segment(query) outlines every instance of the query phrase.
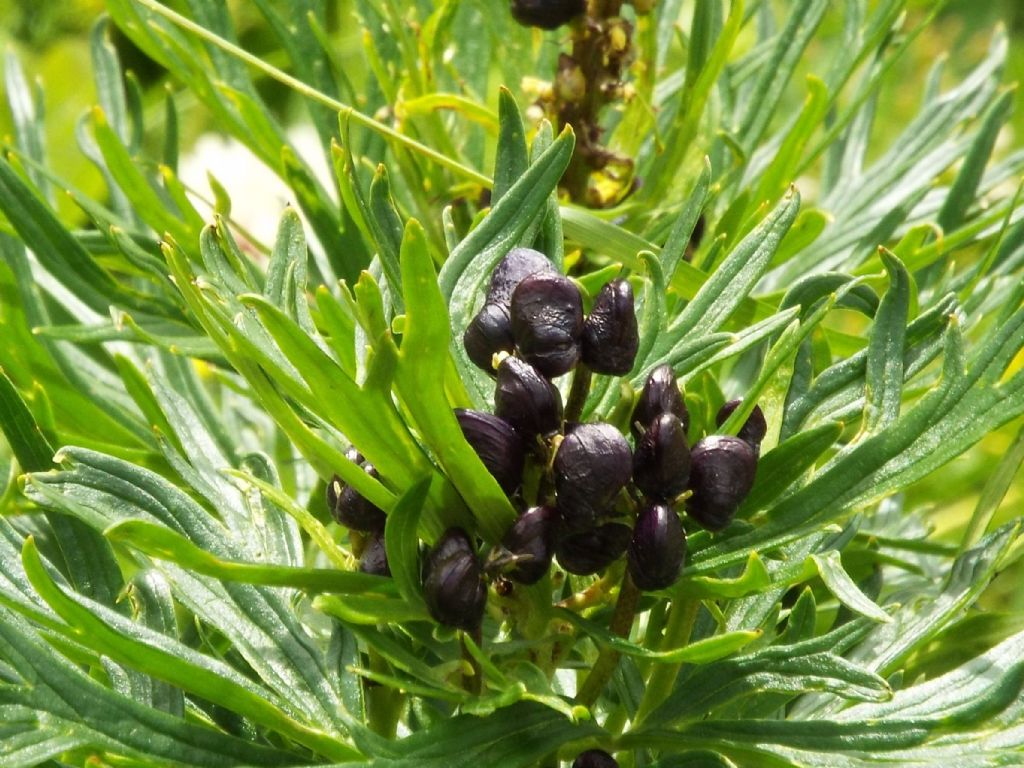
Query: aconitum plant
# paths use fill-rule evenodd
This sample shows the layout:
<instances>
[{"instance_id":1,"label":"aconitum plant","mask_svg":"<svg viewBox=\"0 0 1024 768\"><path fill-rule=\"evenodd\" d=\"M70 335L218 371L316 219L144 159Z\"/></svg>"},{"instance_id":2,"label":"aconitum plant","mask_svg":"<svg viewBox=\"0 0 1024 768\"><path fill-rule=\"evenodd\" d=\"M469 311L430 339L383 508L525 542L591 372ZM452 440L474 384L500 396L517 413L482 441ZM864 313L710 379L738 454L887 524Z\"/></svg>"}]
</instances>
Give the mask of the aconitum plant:
<instances>
[{"instance_id":1,"label":"aconitum plant","mask_svg":"<svg viewBox=\"0 0 1024 768\"><path fill-rule=\"evenodd\" d=\"M301 3L109 0L89 42L97 103L74 127L45 125L43 89L10 53L4 67L10 129L0 161L0 420L6 481L0 499L0 766L577 768L715 766L1021 765L1024 749L1024 620L1016 594L1024 548L1014 479L1024 458L1024 228L1016 186L1024 161L1008 128L1014 91L1002 83L1009 41L997 27L987 51L939 58L928 75L907 67L941 11L895 0L540 2L305 0ZM211 174L209 191L182 182L178 160L199 123L233 137L290 190L272 243L233 213L231 180ZM58 129L97 170L98 195L75 187L46 144ZM321 158L298 152L287 137L297 121L319 136Z\"/></svg>"}]
</instances>

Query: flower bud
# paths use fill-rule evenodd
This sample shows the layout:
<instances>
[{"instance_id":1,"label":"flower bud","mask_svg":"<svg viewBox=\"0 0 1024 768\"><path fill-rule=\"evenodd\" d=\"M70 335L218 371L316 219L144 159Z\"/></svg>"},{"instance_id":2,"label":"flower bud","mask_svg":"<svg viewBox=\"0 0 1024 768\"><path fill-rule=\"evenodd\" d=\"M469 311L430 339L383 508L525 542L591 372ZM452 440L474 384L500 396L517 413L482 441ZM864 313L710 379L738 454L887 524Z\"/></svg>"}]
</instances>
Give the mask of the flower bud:
<instances>
[{"instance_id":1,"label":"flower bud","mask_svg":"<svg viewBox=\"0 0 1024 768\"><path fill-rule=\"evenodd\" d=\"M522 479L525 457L523 442L521 436L507 421L488 413L465 409L456 409L455 414L465 438L480 458L482 462L507 495L512 495L517 489Z\"/></svg>"},{"instance_id":2,"label":"flower bud","mask_svg":"<svg viewBox=\"0 0 1024 768\"><path fill-rule=\"evenodd\" d=\"M715 531L725 528L731 521L740 504L749 492L753 484L757 465L757 456L750 444L736 437L726 436L708 436L696 443L691 452L691 468L689 486L693 494L686 502L686 512L705 528Z\"/></svg>"},{"instance_id":3,"label":"flower bud","mask_svg":"<svg viewBox=\"0 0 1024 768\"><path fill-rule=\"evenodd\" d=\"M553 460L557 504L569 529L579 530L593 525L597 518L606 512L620 491L630 480L632 468L630 448L622 434L613 426L603 423L578 424L561 442Z\"/></svg>"},{"instance_id":4,"label":"flower bud","mask_svg":"<svg viewBox=\"0 0 1024 768\"><path fill-rule=\"evenodd\" d=\"M584 752L577 756L572 765L572 768L619 768L618 762L608 753L599 749L592 749Z\"/></svg>"},{"instance_id":5,"label":"flower bud","mask_svg":"<svg viewBox=\"0 0 1024 768\"><path fill-rule=\"evenodd\" d=\"M639 345L638 327L632 288L627 280L619 279L608 282L603 286L595 300L591 311L584 323L581 339L581 356L584 363L593 371L605 374L624 375L632 369Z\"/></svg>"},{"instance_id":6,"label":"flower bud","mask_svg":"<svg viewBox=\"0 0 1024 768\"><path fill-rule=\"evenodd\" d=\"M575 17L581 14L584 9L584 0L511 0L510 8L513 16L520 24L551 30L568 23Z\"/></svg>"},{"instance_id":7,"label":"flower bud","mask_svg":"<svg viewBox=\"0 0 1024 768\"><path fill-rule=\"evenodd\" d=\"M690 470L690 452L684 427L679 417L671 413L663 413L654 420L637 443L633 458L633 478L635 486L647 497L660 501L667 501L674 498L686 489Z\"/></svg>"},{"instance_id":8,"label":"flower bud","mask_svg":"<svg viewBox=\"0 0 1024 768\"><path fill-rule=\"evenodd\" d=\"M494 375L492 360L494 354L502 351L512 353L515 345L507 307L496 304L485 304L466 328L463 337L464 346L468 356L475 365L489 374Z\"/></svg>"},{"instance_id":9,"label":"flower bud","mask_svg":"<svg viewBox=\"0 0 1024 768\"><path fill-rule=\"evenodd\" d=\"M757 452L767 432L767 425L765 417L759 406L755 405L747 419L738 432L737 437L749 443ZM716 423L720 428L742 402L740 398L725 403L716 415Z\"/></svg>"},{"instance_id":10,"label":"flower bud","mask_svg":"<svg viewBox=\"0 0 1024 768\"><path fill-rule=\"evenodd\" d=\"M508 554L518 558L513 568L509 569L508 576L519 583L532 584L540 580L549 568L553 554L556 535L560 520L557 509L550 506L532 507L521 514L502 540L501 545Z\"/></svg>"},{"instance_id":11,"label":"flower bud","mask_svg":"<svg viewBox=\"0 0 1024 768\"><path fill-rule=\"evenodd\" d=\"M367 539L359 561L359 570L364 573L382 576L391 576L385 548L383 530L378 530Z\"/></svg>"},{"instance_id":12,"label":"flower bud","mask_svg":"<svg viewBox=\"0 0 1024 768\"><path fill-rule=\"evenodd\" d=\"M526 440L532 440L538 435L547 435L557 431L561 425L563 406L561 396L557 388L530 364L516 357L511 356L504 359L498 367L495 395L495 413L514 427Z\"/></svg>"},{"instance_id":13,"label":"flower bud","mask_svg":"<svg viewBox=\"0 0 1024 768\"><path fill-rule=\"evenodd\" d=\"M483 569L468 535L461 528L449 528L427 556L424 581L424 596L430 613L439 623L468 630L476 629L481 623L486 600L487 590L483 577Z\"/></svg>"},{"instance_id":14,"label":"flower bud","mask_svg":"<svg viewBox=\"0 0 1024 768\"><path fill-rule=\"evenodd\" d=\"M512 294L522 280L534 274L558 275L558 271L545 254L530 248L519 247L511 249L493 270L486 298L486 303L496 305L506 309L510 307Z\"/></svg>"},{"instance_id":15,"label":"flower bud","mask_svg":"<svg viewBox=\"0 0 1024 768\"><path fill-rule=\"evenodd\" d=\"M682 421L684 432L689 430L689 414L684 402L682 394L678 388L673 370L669 365L665 364L654 369L648 376L632 414L630 424L635 438L640 439L642 432L655 418L663 413L674 413Z\"/></svg>"},{"instance_id":16,"label":"flower bud","mask_svg":"<svg viewBox=\"0 0 1024 768\"><path fill-rule=\"evenodd\" d=\"M328 507L333 517L338 523L355 530L364 531L375 531L383 528L386 518L385 512L367 500L350 486L343 483L339 475L334 475L327 487L327 497ZM375 479L379 476L372 464L362 464L363 470Z\"/></svg>"},{"instance_id":17,"label":"flower bud","mask_svg":"<svg viewBox=\"0 0 1024 768\"><path fill-rule=\"evenodd\" d=\"M567 572L579 575L590 575L602 570L619 558L628 546L631 536L630 527L620 523L608 523L592 529L564 536L557 545L555 555L560 566Z\"/></svg>"},{"instance_id":18,"label":"flower bud","mask_svg":"<svg viewBox=\"0 0 1024 768\"><path fill-rule=\"evenodd\" d=\"M572 369L580 359L579 341L583 326L582 300L578 288L568 279L558 274L534 274L523 279L512 293L510 313L514 338L520 356L549 378L561 375Z\"/></svg>"},{"instance_id":19,"label":"flower bud","mask_svg":"<svg viewBox=\"0 0 1024 768\"><path fill-rule=\"evenodd\" d=\"M628 551L627 567L636 586L642 590L659 590L671 586L678 578L686 552L685 534L678 516L670 506L662 504L649 504L641 510L635 523Z\"/></svg>"}]
</instances>

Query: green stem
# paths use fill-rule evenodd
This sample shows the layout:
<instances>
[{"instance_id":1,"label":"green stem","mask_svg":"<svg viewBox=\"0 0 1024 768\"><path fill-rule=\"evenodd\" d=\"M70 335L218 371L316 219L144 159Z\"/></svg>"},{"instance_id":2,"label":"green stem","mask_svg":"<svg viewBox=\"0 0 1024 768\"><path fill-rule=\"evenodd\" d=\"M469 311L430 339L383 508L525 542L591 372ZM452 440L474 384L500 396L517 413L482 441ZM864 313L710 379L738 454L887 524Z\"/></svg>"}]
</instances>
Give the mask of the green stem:
<instances>
[{"instance_id":1,"label":"green stem","mask_svg":"<svg viewBox=\"0 0 1024 768\"><path fill-rule=\"evenodd\" d=\"M616 668L620 653L606 646L601 651L598 658L577 694L576 701L590 708L596 701ZM624 638L629 636L639 599L640 592L626 570L609 627L614 634Z\"/></svg>"},{"instance_id":2,"label":"green stem","mask_svg":"<svg viewBox=\"0 0 1024 768\"><path fill-rule=\"evenodd\" d=\"M673 601L664 635L660 647L664 649L682 648L688 643L700 605L700 601L683 599ZM654 666L633 723L638 724L652 711L666 699L671 692L682 664L664 664Z\"/></svg>"},{"instance_id":3,"label":"green stem","mask_svg":"<svg viewBox=\"0 0 1024 768\"><path fill-rule=\"evenodd\" d=\"M482 692L482 671L479 662L467 649L464 641L460 641L460 645L463 659L468 662L472 669L472 675L463 675L463 686L469 694L478 695ZM482 629L478 627L470 632L473 641L479 649L483 647L482 634Z\"/></svg>"},{"instance_id":4,"label":"green stem","mask_svg":"<svg viewBox=\"0 0 1024 768\"><path fill-rule=\"evenodd\" d=\"M592 372L585 364L579 363L574 371L572 383L564 411L564 419L566 423L578 421L582 415L586 400L589 394L592 377Z\"/></svg>"}]
</instances>

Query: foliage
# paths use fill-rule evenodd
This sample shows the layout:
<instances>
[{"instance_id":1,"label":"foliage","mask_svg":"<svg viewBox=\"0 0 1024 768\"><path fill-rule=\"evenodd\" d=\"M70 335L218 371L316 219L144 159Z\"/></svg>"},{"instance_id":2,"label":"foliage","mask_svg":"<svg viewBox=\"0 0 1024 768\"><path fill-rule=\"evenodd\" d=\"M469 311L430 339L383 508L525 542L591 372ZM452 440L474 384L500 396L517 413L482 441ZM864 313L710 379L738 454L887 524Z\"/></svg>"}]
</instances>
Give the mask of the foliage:
<instances>
[{"instance_id":1,"label":"foliage","mask_svg":"<svg viewBox=\"0 0 1024 768\"><path fill-rule=\"evenodd\" d=\"M287 61L286 72L243 52L223 1L111 0L90 41L98 104L78 125L77 144L106 180L102 201L78 191L48 164L40 93L11 55L4 71L14 130L0 162L1 426L10 447L0 523L0 754L4 765L184 765L554 766L597 744L630 766L1015 764L1024 745L1024 621L975 608L991 579L1020 559L1021 522L991 523L1024 455L1019 434L991 474L974 514L956 542L931 536L927 511L905 494L994 434L1008 438L1024 410L1024 226L1013 190L1024 153L996 151L1013 92L1000 86L1008 40L997 28L986 56L958 83L946 85L940 60L922 87L920 110L886 146L874 140L888 82L929 18L909 22L901 1L773 4L660 1L648 15L623 10L633 25L632 97L603 112L604 145L629 160L642 184L609 210L589 211L560 199L557 186L574 153L574 131L524 119L522 81L554 74L561 33L525 30L487 3L356 1L365 68L344 67L332 42L327 2L253 3ZM514 245L534 245L565 265L588 297L620 273L636 286L641 340L636 366L622 381L596 375L583 415L623 424L645 375L667 361L684 384L696 438L727 398L760 403L769 423L755 485L733 525L722 533L690 532L687 565L674 587L644 596L625 638L610 630L622 565L601 577L552 577L503 597L492 591L482 635L450 631L431 622L420 593L419 548L456 523L495 544L516 512L463 437L451 409L490 406L492 381L468 361L459 341L494 265ZM212 218L179 179L178 101L193 98L289 186L293 197L271 245L248 238L217 184ZM354 573L355 540L329 521L323 498L334 473L389 514L384 537L393 578ZM334 176L326 186L263 101L255 70L303 95ZM145 97L108 40L111 24L168 73L161 140L153 151ZM67 195L88 219L87 228L68 227L56 206ZM379 470L377 480L344 456L353 445ZM748 413L741 408L723 427L735 433ZM827 58L809 55L817 40L829 41Z\"/></svg>"}]
</instances>

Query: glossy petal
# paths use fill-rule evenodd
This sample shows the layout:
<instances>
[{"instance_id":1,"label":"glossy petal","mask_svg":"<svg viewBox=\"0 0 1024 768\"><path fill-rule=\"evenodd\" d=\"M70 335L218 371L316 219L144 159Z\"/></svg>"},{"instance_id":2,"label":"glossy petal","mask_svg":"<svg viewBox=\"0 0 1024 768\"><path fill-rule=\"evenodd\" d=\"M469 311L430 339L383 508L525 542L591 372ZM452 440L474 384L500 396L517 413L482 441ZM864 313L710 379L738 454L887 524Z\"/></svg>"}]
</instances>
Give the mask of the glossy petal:
<instances>
[{"instance_id":1,"label":"glossy petal","mask_svg":"<svg viewBox=\"0 0 1024 768\"><path fill-rule=\"evenodd\" d=\"M686 489L690 471L691 458L685 430L681 420L673 413L663 413L653 421L637 444L633 459L633 479L636 486L642 493L653 500L666 501L673 499Z\"/></svg>"},{"instance_id":2,"label":"glossy petal","mask_svg":"<svg viewBox=\"0 0 1024 768\"><path fill-rule=\"evenodd\" d=\"M488 470L497 481L507 495L512 495L521 484L525 458L523 443L521 436L508 422L497 416L483 412L456 408L455 414L465 437Z\"/></svg>"},{"instance_id":3,"label":"glossy petal","mask_svg":"<svg viewBox=\"0 0 1024 768\"><path fill-rule=\"evenodd\" d=\"M511 554L528 558L518 562L508 573L509 578L524 584L534 584L548 571L553 555L555 541L560 519L557 509L549 506L540 506L531 508L522 513L503 538L501 546Z\"/></svg>"},{"instance_id":4,"label":"glossy petal","mask_svg":"<svg viewBox=\"0 0 1024 768\"><path fill-rule=\"evenodd\" d=\"M606 512L622 488L629 482L632 471L631 449L622 434L611 425L602 423L580 424L564 437L555 455L554 468L557 504L570 530L581 530L594 524L598 517Z\"/></svg>"},{"instance_id":5,"label":"glossy petal","mask_svg":"<svg viewBox=\"0 0 1024 768\"><path fill-rule=\"evenodd\" d=\"M504 351L511 354L515 345L507 307L494 304L485 304L467 327L463 336L463 342L467 355L476 366L494 376L492 360L494 354Z\"/></svg>"},{"instance_id":6,"label":"glossy petal","mask_svg":"<svg viewBox=\"0 0 1024 768\"><path fill-rule=\"evenodd\" d=\"M527 440L532 440L538 435L546 435L556 432L560 428L563 410L561 395L556 387L538 371L526 362L516 357L506 357L498 367L495 395L495 413L510 424Z\"/></svg>"},{"instance_id":7,"label":"glossy petal","mask_svg":"<svg viewBox=\"0 0 1024 768\"><path fill-rule=\"evenodd\" d=\"M561 275L535 274L522 280L512 294L510 313L517 350L521 357L549 378L561 375L572 369L578 361L580 353L579 342L583 327L582 299L578 289L571 281Z\"/></svg>"},{"instance_id":8,"label":"glossy petal","mask_svg":"<svg viewBox=\"0 0 1024 768\"><path fill-rule=\"evenodd\" d=\"M686 539L679 517L670 506L662 504L650 504L641 509L634 527L628 551L628 568L635 585L643 590L656 590L668 588L678 579L686 552Z\"/></svg>"},{"instance_id":9,"label":"glossy petal","mask_svg":"<svg viewBox=\"0 0 1024 768\"><path fill-rule=\"evenodd\" d=\"M753 484L757 465L757 456L750 444L736 437L726 436L709 436L696 443L691 452L691 469L689 487L694 494L686 501L686 512L705 528L715 531L725 528L731 521L740 504L749 492Z\"/></svg>"},{"instance_id":10,"label":"glossy petal","mask_svg":"<svg viewBox=\"0 0 1024 768\"><path fill-rule=\"evenodd\" d=\"M738 432L737 437L746 441L757 451L767 432L767 423L763 412L758 405L754 405L750 415ZM716 416L716 425L720 427L743 401L740 399L734 399L724 404Z\"/></svg>"},{"instance_id":11,"label":"glossy petal","mask_svg":"<svg viewBox=\"0 0 1024 768\"><path fill-rule=\"evenodd\" d=\"M467 534L460 528L449 528L427 556L424 583L424 596L430 613L439 623L468 630L476 629L482 621L487 592L482 566Z\"/></svg>"},{"instance_id":12,"label":"glossy petal","mask_svg":"<svg viewBox=\"0 0 1024 768\"><path fill-rule=\"evenodd\" d=\"M629 527L620 523L608 523L586 531L567 535L560 540L556 548L556 558L560 566L569 573L580 575L589 575L601 571L620 557L625 552L631 537L631 531Z\"/></svg>"},{"instance_id":13,"label":"glossy petal","mask_svg":"<svg viewBox=\"0 0 1024 768\"><path fill-rule=\"evenodd\" d=\"M632 370L639 344L638 326L635 311L633 291L628 281L619 278L604 285L595 300L590 314L586 317L581 338L581 356L584 363L595 372L606 374L623 375Z\"/></svg>"},{"instance_id":14,"label":"glossy petal","mask_svg":"<svg viewBox=\"0 0 1024 768\"><path fill-rule=\"evenodd\" d=\"M649 375L641 392L632 414L630 424L634 437L640 439L642 432L655 418L663 413L674 413L682 422L685 430L689 430L689 415L672 369L668 364L656 367Z\"/></svg>"}]
</instances>

